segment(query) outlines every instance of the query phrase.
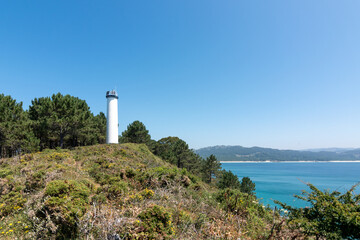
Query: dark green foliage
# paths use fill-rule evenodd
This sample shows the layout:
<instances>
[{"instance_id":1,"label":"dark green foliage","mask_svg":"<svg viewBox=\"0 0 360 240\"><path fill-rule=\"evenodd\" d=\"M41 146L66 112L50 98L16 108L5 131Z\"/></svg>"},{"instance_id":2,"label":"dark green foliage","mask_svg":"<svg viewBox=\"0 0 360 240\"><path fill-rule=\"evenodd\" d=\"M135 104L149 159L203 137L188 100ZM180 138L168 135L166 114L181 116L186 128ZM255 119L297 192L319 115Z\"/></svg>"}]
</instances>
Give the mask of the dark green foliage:
<instances>
[{"instance_id":1,"label":"dark green foliage","mask_svg":"<svg viewBox=\"0 0 360 240\"><path fill-rule=\"evenodd\" d=\"M130 142L131 143L143 143L147 145L149 145L151 141L151 136L149 135L149 131L148 131L143 123L139 121L134 121L134 122L128 125L127 128L128 129L123 132L122 131L122 135L120 139L121 142L124 143Z\"/></svg>"},{"instance_id":2,"label":"dark green foliage","mask_svg":"<svg viewBox=\"0 0 360 240\"><path fill-rule=\"evenodd\" d=\"M45 194L46 196L63 198L64 197L70 197L73 199L77 198L85 200L87 203L87 198L88 198L90 194L90 190L88 186L84 183L80 181L68 180L55 180L48 183L45 190Z\"/></svg>"},{"instance_id":3,"label":"dark green foliage","mask_svg":"<svg viewBox=\"0 0 360 240\"><path fill-rule=\"evenodd\" d=\"M106 117L104 113L102 112L101 112L93 118L93 126L92 128L95 132L95 138L94 142L102 144L105 143L106 139Z\"/></svg>"},{"instance_id":4,"label":"dark green foliage","mask_svg":"<svg viewBox=\"0 0 360 240\"><path fill-rule=\"evenodd\" d=\"M143 233L144 232L147 233L147 238L152 239L158 239L162 237L167 239L168 238L174 233L174 229L171 220L171 213L161 206L155 205L138 214L140 215L137 216L142 220L141 225L144 229Z\"/></svg>"},{"instance_id":5,"label":"dark green foliage","mask_svg":"<svg viewBox=\"0 0 360 240\"><path fill-rule=\"evenodd\" d=\"M110 199L116 199L128 192L129 187L127 183L121 180L117 180L119 181L113 181L109 184L104 185L101 191L107 193L107 197Z\"/></svg>"},{"instance_id":6,"label":"dark green foliage","mask_svg":"<svg viewBox=\"0 0 360 240\"><path fill-rule=\"evenodd\" d=\"M175 154L173 149L176 142L182 140L177 137L165 137L167 138L163 138L158 141L155 147L154 154L161 157L161 158L166 160L171 163L175 164L177 162Z\"/></svg>"},{"instance_id":7,"label":"dark green foliage","mask_svg":"<svg viewBox=\"0 0 360 240\"><path fill-rule=\"evenodd\" d=\"M20 154L23 152L28 152L37 151L39 142L35 137L31 129L31 125L27 113L23 111L22 102L18 103L13 99L9 96L5 96L4 94L0 94L0 157L8 157Z\"/></svg>"},{"instance_id":8,"label":"dark green foliage","mask_svg":"<svg viewBox=\"0 0 360 240\"><path fill-rule=\"evenodd\" d=\"M287 214L289 223L293 228L300 229L306 236L316 236L317 239L321 238L328 239L360 239L360 194L354 194L355 186L343 194L337 191L330 192L328 191L321 191L311 184L307 184L311 190L311 192L303 191L302 196L295 195L297 198L308 202L311 207L301 208L294 208L278 201L274 201L290 212Z\"/></svg>"},{"instance_id":9,"label":"dark green foliage","mask_svg":"<svg viewBox=\"0 0 360 240\"><path fill-rule=\"evenodd\" d=\"M253 195L255 190L255 183L251 181L252 180L248 177L243 177L241 182L240 185L240 191L245 193Z\"/></svg>"},{"instance_id":10,"label":"dark green foliage","mask_svg":"<svg viewBox=\"0 0 360 240\"><path fill-rule=\"evenodd\" d=\"M97 144L101 144L105 143L106 137L106 118L104 114L105 113L100 112L98 115L94 116L91 114L89 119L85 122L87 122L82 128L77 131L73 131L69 138L68 143L70 147L81 146L85 146Z\"/></svg>"},{"instance_id":11,"label":"dark green foliage","mask_svg":"<svg viewBox=\"0 0 360 240\"><path fill-rule=\"evenodd\" d=\"M203 172L205 176L205 181L209 183L211 183L213 178L214 178L221 168L221 165L214 155L211 155L205 160L203 168Z\"/></svg>"},{"instance_id":12,"label":"dark green foliage","mask_svg":"<svg viewBox=\"0 0 360 240\"><path fill-rule=\"evenodd\" d=\"M40 139L40 144L41 148L72 147L84 145L90 145L103 142L104 140L106 122L104 114L100 113L97 117L94 117L85 101L73 96L67 95L64 96L60 93L54 94L50 97L35 98L29 108L29 116L33 123L34 134Z\"/></svg>"},{"instance_id":13,"label":"dark green foliage","mask_svg":"<svg viewBox=\"0 0 360 240\"><path fill-rule=\"evenodd\" d=\"M159 156L163 159L181 168L185 168L189 171L199 176L202 175L202 165L204 160L198 155L194 153L194 151L190 149L187 143L177 137L167 137L161 139L156 143L153 151L155 155Z\"/></svg>"},{"instance_id":14,"label":"dark green foliage","mask_svg":"<svg viewBox=\"0 0 360 240\"><path fill-rule=\"evenodd\" d=\"M184 166L189 160L188 158L190 157L188 144L184 141L182 140L178 140L180 141L175 142L172 149L173 152L175 157L177 167L180 168L184 167Z\"/></svg>"},{"instance_id":15,"label":"dark green foliage","mask_svg":"<svg viewBox=\"0 0 360 240\"><path fill-rule=\"evenodd\" d=\"M222 170L220 174L219 180L218 180L217 184L218 188L223 189L227 188L240 189L240 182L237 176L235 175L230 171Z\"/></svg>"},{"instance_id":16,"label":"dark green foliage","mask_svg":"<svg viewBox=\"0 0 360 240\"><path fill-rule=\"evenodd\" d=\"M29 108L29 111L24 111L22 107L22 102L18 103L9 96L5 96L4 94L0 94L0 157L9 157L23 153L34 152L40 149L61 147L64 148L69 148L77 146L91 145L105 142L106 122L105 114L101 113L95 116L91 113L88 106L85 101L69 95L64 96L59 93L51 95L52 97L35 98Z\"/></svg>"}]
</instances>

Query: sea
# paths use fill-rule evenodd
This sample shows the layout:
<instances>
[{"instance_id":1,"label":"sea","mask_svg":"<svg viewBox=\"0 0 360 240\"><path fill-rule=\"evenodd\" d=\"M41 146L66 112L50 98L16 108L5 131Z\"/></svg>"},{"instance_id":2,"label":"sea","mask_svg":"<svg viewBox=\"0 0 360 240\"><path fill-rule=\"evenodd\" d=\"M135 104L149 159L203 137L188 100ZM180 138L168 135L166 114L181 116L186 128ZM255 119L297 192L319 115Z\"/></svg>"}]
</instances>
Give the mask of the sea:
<instances>
[{"instance_id":1,"label":"sea","mask_svg":"<svg viewBox=\"0 0 360 240\"><path fill-rule=\"evenodd\" d=\"M360 183L360 162L222 162L222 168L226 170L230 170L241 179L243 177L249 177L256 185L256 195L264 205L268 205L272 208L281 206L275 204L273 200L278 200L282 202L295 207L306 207L310 204L293 196L296 194L301 196L302 190L311 191L305 183L310 183L322 190L345 192L355 184ZM355 191L356 195L360 193L360 186L358 186Z\"/></svg>"}]
</instances>

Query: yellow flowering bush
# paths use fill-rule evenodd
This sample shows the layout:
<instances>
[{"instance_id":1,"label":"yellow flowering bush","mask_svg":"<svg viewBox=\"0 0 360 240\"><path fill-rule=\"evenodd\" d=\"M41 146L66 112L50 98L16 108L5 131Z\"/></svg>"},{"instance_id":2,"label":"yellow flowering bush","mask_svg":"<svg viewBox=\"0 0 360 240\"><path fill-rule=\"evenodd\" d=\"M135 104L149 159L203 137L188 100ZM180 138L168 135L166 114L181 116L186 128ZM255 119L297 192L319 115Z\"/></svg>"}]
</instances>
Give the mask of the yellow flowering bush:
<instances>
[{"instance_id":1,"label":"yellow flowering bush","mask_svg":"<svg viewBox=\"0 0 360 240\"><path fill-rule=\"evenodd\" d=\"M137 216L142 220L141 224L144 229L144 234L145 232L149 239L159 239L160 236L166 239L169 239L171 235L173 235L175 232L171 219L172 217L170 212L168 211L163 207L156 205L155 205L138 214L140 215Z\"/></svg>"}]
</instances>

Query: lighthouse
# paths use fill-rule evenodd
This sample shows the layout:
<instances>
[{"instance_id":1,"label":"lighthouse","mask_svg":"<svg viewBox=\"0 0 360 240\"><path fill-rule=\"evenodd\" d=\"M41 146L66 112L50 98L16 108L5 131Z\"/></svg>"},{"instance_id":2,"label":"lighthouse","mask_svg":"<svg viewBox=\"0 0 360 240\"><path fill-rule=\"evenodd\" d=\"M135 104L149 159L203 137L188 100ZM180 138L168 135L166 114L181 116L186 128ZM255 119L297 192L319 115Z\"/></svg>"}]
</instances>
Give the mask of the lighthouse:
<instances>
[{"instance_id":1,"label":"lighthouse","mask_svg":"<svg viewBox=\"0 0 360 240\"><path fill-rule=\"evenodd\" d=\"M113 91L107 91L106 95L107 101L107 120L106 139L106 143L109 144L117 144L118 142L118 95L116 91L112 90Z\"/></svg>"}]
</instances>

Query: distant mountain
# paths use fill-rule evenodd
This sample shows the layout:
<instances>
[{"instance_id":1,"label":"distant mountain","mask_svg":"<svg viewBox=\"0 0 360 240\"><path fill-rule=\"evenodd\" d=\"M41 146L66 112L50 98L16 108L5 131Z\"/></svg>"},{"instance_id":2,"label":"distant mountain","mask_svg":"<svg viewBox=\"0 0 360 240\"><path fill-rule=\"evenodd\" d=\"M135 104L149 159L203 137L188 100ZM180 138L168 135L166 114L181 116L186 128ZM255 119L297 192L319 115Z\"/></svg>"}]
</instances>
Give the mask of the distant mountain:
<instances>
[{"instance_id":1,"label":"distant mountain","mask_svg":"<svg viewBox=\"0 0 360 240\"><path fill-rule=\"evenodd\" d=\"M281 150L268 148L254 147L248 148L240 146L214 146L212 147L208 147L195 150L196 153L205 158L212 154L213 154L217 157L219 161L321 161L344 160L360 160L360 149L347 150L341 151L334 151L336 149L334 147L333 151L325 151L319 149L318 151L310 150L306 151L288 150Z\"/></svg>"},{"instance_id":2,"label":"distant mountain","mask_svg":"<svg viewBox=\"0 0 360 240\"><path fill-rule=\"evenodd\" d=\"M314 149L305 149L301 151L319 152L325 151L330 152L335 152L340 153L349 151L354 150L356 150L356 148L318 148Z\"/></svg>"}]
</instances>

